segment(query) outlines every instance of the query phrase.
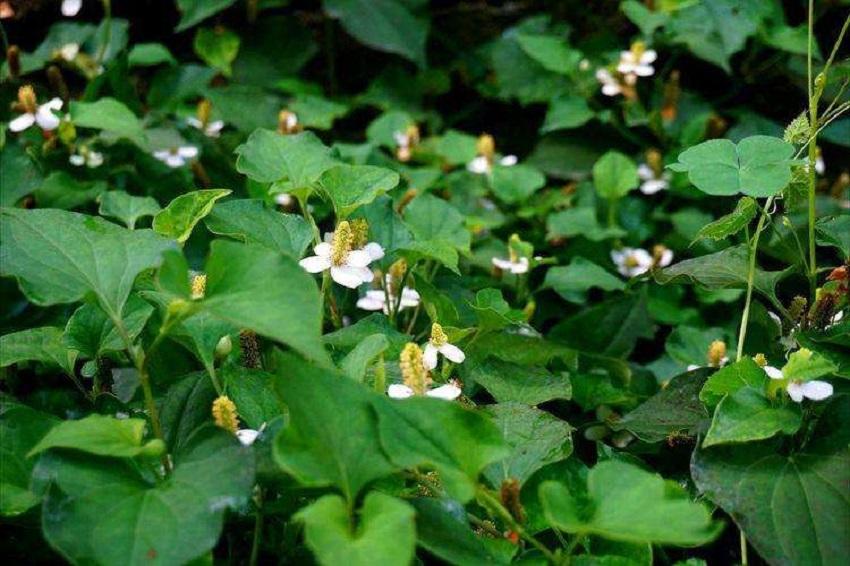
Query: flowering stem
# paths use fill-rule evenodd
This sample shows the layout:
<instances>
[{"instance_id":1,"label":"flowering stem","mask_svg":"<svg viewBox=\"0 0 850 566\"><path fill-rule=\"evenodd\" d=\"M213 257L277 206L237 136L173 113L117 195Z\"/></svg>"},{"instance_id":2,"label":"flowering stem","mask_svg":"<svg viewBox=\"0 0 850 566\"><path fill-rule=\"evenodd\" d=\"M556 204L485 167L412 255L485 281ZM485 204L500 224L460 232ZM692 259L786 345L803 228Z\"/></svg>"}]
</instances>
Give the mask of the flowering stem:
<instances>
[{"instance_id":1,"label":"flowering stem","mask_svg":"<svg viewBox=\"0 0 850 566\"><path fill-rule=\"evenodd\" d=\"M738 338L736 361L742 359L744 344L746 338L749 315L753 291L756 265L757 251L759 239L773 202L773 197L770 197L766 202L751 242L747 236L749 257L749 263L747 279L747 288L744 309L742 315Z\"/></svg>"},{"instance_id":2,"label":"flowering stem","mask_svg":"<svg viewBox=\"0 0 850 566\"><path fill-rule=\"evenodd\" d=\"M546 558L550 564L557 564L558 562L556 555L532 535L527 532L514 518L498 499L494 496L485 488L481 487L478 491L478 497L487 509L498 515L501 520L513 531L518 535L540 551Z\"/></svg>"},{"instance_id":3,"label":"flowering stem","mask_svg":"<svg viewBox=\"0 0 850 566\"><path fill-rule=\"evenodd\" d=\"M321 294L323 304L327 304L331 317L332 322L337 330L342 327L342 323L333 294L329 269L323 272Z\"/></svg>"}]
</instances>

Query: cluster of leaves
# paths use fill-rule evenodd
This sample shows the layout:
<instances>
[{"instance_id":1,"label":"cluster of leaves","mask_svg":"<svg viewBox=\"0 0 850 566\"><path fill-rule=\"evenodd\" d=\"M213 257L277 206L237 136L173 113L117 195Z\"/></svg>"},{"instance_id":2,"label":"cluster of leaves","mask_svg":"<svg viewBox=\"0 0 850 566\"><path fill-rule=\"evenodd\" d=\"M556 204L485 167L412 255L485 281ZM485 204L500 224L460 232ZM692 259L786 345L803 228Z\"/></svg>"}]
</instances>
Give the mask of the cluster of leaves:
<instances>
[{"instance_id":1,"label":"cluster of leaves","mask_svg":"<svg viewBox=\"0 0 850 566\"><path fill-rule=\"evenodd\" d=\"M421 0L250 1L179 0L159 43L137 30L151 16L87 0L79 17L59 20L59 4L0 2L8 54L0 73L0 282L3 304L0 343L0 514L13 536L8 556L85 564L317 562L324 565L405 565L417 560L465 565L523 563L648 565L737 560L737 531L770 564L838 564L850 553L850 324L848 320L850 119L843 117L850 64L820 50L802 16L770 0L626 1L591 16L578 1L544 12L521 3L464 3L433 8ZM829 42L847 32L846 9L818 9L813 18ZM695 79L701 72L729 83L731 96ZM760 99L772 81L784 85L783 103ZM29 23L55 8L45 33Z\"/></svg>"}]
</instances>

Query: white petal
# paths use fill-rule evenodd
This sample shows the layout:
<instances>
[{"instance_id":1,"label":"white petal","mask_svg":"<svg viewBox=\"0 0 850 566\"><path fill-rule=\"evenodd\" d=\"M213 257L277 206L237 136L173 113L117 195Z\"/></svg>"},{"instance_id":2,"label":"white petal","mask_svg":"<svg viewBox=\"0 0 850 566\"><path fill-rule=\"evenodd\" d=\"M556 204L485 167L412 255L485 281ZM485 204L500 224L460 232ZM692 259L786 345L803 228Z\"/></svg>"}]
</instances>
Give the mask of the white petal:
<instances>
[{"instance_id":1,"label":"white petal","mask_svg":"<svg viewBox=\"0 0 850 566\"><path fill-rule=\"evenodd\" d=\"M529 262L527 257L521 257L518 262L512 264L511 268L511 272L515 274L523 274L529 271Z\"/></svg>"},{"instance_id":2,"label":"white petal","mask_svg":"<svg viewBox=\"0 0 850 566\"><path fill-rule=\"evenodd\" d=\"M170 153L168 150L157 150L153 152L153 156L157 159L163 161L164 161L169 157Z\"/></svg>"},{"instance_id":3,"label":"white petal","mask_svg":"<svg viewBox=\"0 0 850 566\"><path fill-rule=\"evenodd\" d=\"M363 251L367 252L370 257L372 261L377 261L384 257L385 252L381 245L375 242L369 242L363 249Z\"/></svg>"},{"instance_id":4,"label":"white petal","mask_svg":"<svg viewBox=\"0 0 850 566\"><path fill-rule=\"evenodd\" d=\"M275 203L281 206L288 206L292 204L294 198L290 194L286 193L277 193L274 197Z\"/></svg>"},{"instance_id":5,"label":"white petal","mask_svg":"<svg viewBox=\"0 0 850 566\"><path fill-rule=\"evenodd\" d=\"M179 156L185 159L190 159L195 158L198 154L198 148L193 146L184 146L178 148L177 153Z\"/></svg>"},{"instance_id":6,"label":"white petal","mask_svg":"<svg viewBox=\"0 0 850 566\"><path fill-rule=\"evenodd\" d=\"M35 115L31 113L25 113L10 121L9 125L9 129L13 132L19 132L27 129L32 126L35 122Z\"/></svg>"},{"instance_id":7,"label":"white petal","mask_svg":"<svg viewBox=\"0 0 850 566\"><path fill-rule=\"evenodd\" d=\"M186 120L187 124L193 127L198 129L202 129L203 128L203 124L198 118L194 117L188 117Z\"/></svg>"},{"instance_id":8,"label":"white petal","mask_svg":"<svg viewBox=\"0 0 850 566\"><path fill-rule=\"evenodd\" d=\"M433 389L427 392L426 395L430 397L437 398L450 401L455 399L461 395L462 391L456 385L449 383Z\"/></svg>"},{"instance_id":9,"label":"white petal","mask_svg":"<svg viewBox=\"0 0 850 566\"><path fill-rule=\"evenodd\" d=\"M371 311L376 311L383 310L386 305L386 301L383 292L378 291L379 296L370 296L371 292L367 292L367 295L358 299L356 306L361 309Z\"/></svg>"},{"instance_id":10,"label":"white petal","mask_svg":"<svg viewBox=\"0 0 850 566\"><path fill-rule=\"evenodd\" d=\"M601 89L603 94L607 96L615 96L621 93L621 87L617 84L609 83L605 83Z\"/></svg>"},{"instance_id":11,"label":"white petal","mask_svg":"<svg viewBox=\"0 0 850 566\"><path fill-rule=\"evenodd\" d=\"M634 74L641 77L646 77L654 75L654 68L650 65L637 65L634 70Z\"/></svg>"},{"instance_id":12,"label":"white petal","mask_svg":"<svg viewBox=\"0 0 850 566\"><path fill-rule=\"evenodd\" d=\"M484 174L488 172L490 168L489 162L486 157L482 156L478 156L471 161L467 165L467 169L471 172L477 174Z\"/></svg>"},{"instance_id":13,"label":"white petal","mask_svg":"<svg viewBox=\"0 0 850 566\"><path fill-rule=\"evenodd\" d=\"M429 342L425 346L423 354L423 364L426 368L430 370L434 369L437 365L438 349Z\"/></svg>"},{"instance_id":14,"label":"white petal","mask_svg":"<svg viewBox=\"0 0 850 566\"><path fill-rule=\"evenodd\" d=\"M316 255L322 257L330 258L332 251L332 245L327 242L321 242L314 247L313 250Z\"/></svg>"},{"instance_id":15,"label":"white petal","mask_svg":"<svg viewBox=\"0 0 850 566\"><path fill-rule=\"evenodd\" d=\"M85 159L82 155L77 154L73 154L69 156L69 162L73 165L77 166L81 166L85 164L86 160Z\"/></svg>"},{"instance_id":16,"label":"white petal","mask_svg":"<svg viewBox=\"0 0 850 566\"><path fill-rule=\"evenodd\" d=\"M668 188L668 183L666 180L656 179L648 180L641 184L640 190L643 194L650 195L657 193Z\"/></svg>"},{"instance_id":17,"label":"white petal","mask_svg":"<svg viewBox=\"0 0 850 566\"><path fill-rule=\"evenodd\" d=\"M518 159L516 155L506 155L500 159L499 163L503 166L513 166L518 163Z\"/></svg>"},{"instance_id":18,"label":"white petal","mask_svg":"<svg viewBox=\"0 0 850 566\"><path fill-rule=\"evenodd\" d=\"M780 330L782 327L782 321L780 317L775 313L771 311L768 311L768 315Z\"/></svg>"},{"instance_id":19,"label":"white petal","mask_svg":"<svg viewBox=\"0 0 850 566\"><path fill-rule=\"evenodd\" d=\"M651 180L655 178L655 173L653 169L647 164L643 163L638 166L637 172L640 179L645 181L647 180Z\"/></svg>"},{"instance_id":20,"label":"white petal","mask_svg":"<svg viewBox=\"0 0 850 566\"><path fill-rule=\"evenodd\" d=\"M674 256L673 251L669 249L665 249L662 253L657 265L659 267L665 267L670 265L672 261Z\"/></svg>"},{"instance_id":21,"label":"white petal","mask_svg":"<svg viewBox=\"0 0 850 566\"><path fill-rule=\"evenodd\" d=\"M351 267L357 267L359 268L368 266L371 262L373 258L371 256L366 250L353 250L348 253L345 259L345 265Z\"/></svg>"},{"instance_id":22,"label":"white petal","mask_svg":"<svg viewBox=\"0 0 850 566\"><path fill-rule=\"evenodd\" d=\"M224 125L224 121L220 120L216 120L211 122L207 125L206 132L209 135L216 135L223 129Z\"/></svg>"},{"instance_id":23,"label":"white petal","mask_svg":"<svg viewBox=\"0 0 850 566\"><path fill-rule=\"evenodd\" d=\"M833 394L833 386L829 383L822 381L815 380L811 381L805 382L801 385L803 395L809 399L817 401L823 400L829 397Z\"/></svg>"},{"instance_id":24,"label":"white petal","mask_svg":"<svg viewBox=\"0 0 850 566\"><path fill-rule=\"evenodd\" d=\"M412 389L405 385L401 384L391 384L388 388L387 393L389 397L396 399L403 399L411 397L414 393Z\"/></svg>"},{"instance_id":25,"label":"white petal","mask_svg":"<svg viewBox=\"0 0 850 566\"><path fill-rule=\"evenodd\" d=\"M815 166L815 170L817 174L822 175L824 174L825 170L825 163L822 157L817 157L816 159Z\"/></svg>"},{"instance_id":26,"label":"white petal","mask_svg":"<svg viewBox=\"0 0 850 566\"><path fill-rule=\"evenodd\" d=\"M649 49L645 51L640 58L639 63L643 65L648 65L654 62L657 58L657 51Z\"/></svg>"},{"instance_id":27,"label":"white petal","mask_svg":"<svg viewBox=\"0 0 850 566\"><path fill-rule=\"evenodd\" d=\"M182 156L174 154L169 153L165 159L165 163L169 166L173 168L177 168L185 165L185 160Z\"/></svg>"},{"instance_id":28,"label":"white petal","mask_svg":"<svg viewBox=\"0 0 850 566\"><path fill-rule=\"evenodd\" d=\"M629 74L634 72L636 67L633 62L624 61L619 63L617 67L617 71L625 75Z\"/></svg>"},{"instance_id":29,"label":"white petal","mask_svg":"<svg viewBox=\"0 0 850 566\"><path fill-rule=\"evenodd\" d=\"M653 257L646 249L638 248L632 251L632 258L634 258L640 267L650 267L653 263Z\"/></svg>"},{"instance_id":30,"label":"white petal","mask_svg":"<svg viewBox=\"0 0 850 566\"><path fill-rule=\"evenodd\" d=\"M790 398L797 403L801 403L804 397L804 393L803 389L802 384L796 382L792 382L788 384L786 389L788 393Z\"/></svg>"},{"instance_id":31,"label":"white petal","mask_svg":"<svg viewBox=\"0 0 850 566\"><path fill-rule=\"evenodd\" d=\"M623 248L620 250L611 250L610 255L612 261L615 265L620 266L624 263L626 256L631 252L631 248Z\"/></svg>"},{"instance_id":32,"label":"white petal","mask_svg":"<svg viewBox=\"0 0 850 566\"><path fill-rule=\"evenodd\" d=\"M90 168L94 168L98 167L103 164L104 160L103 154L99 152L93 151L89 151L86 157L86 165Z\"/></svg>"},{"instance_id":33,"label":"white petal","mask_svg":"<svg viewBox=\"0 0 850 566\"><path fill-rule=\"evenodd\" d=\"M64 16L68 17L72 17L77 15L81 8L82 4L82 0L63 0L61 7L61 12Z\"/></svg>"},{"instance_id":34,"label":"white petal","mask_svg":"<svg viewBox=\"0 0 850 566\"><path fill-rule=\"evenodd\" d=\"M418 306L420 301L420 297L418 293L414 290L405 287L402 296L399 306L399 310L406 308L414 307Z\"/></svg>"},{"instance_id":35,"label":"white petal","mask_svg":"<svg viewBox=\"0 0 850 566\"><path fill-rule=\"evenodd\" d=\"M439 350L446 358L455 363L462 363L465 359L465 353L456 346L447 343L440 347Z\"/></svg>"},{"instance_id":36,"label":"white petal","mask_svg":"<svg viewBox=\"0 0 850 566\"><path fill-rule=\"evenodd\" d=\"M75 43L70 43L63 45L60 49L60 55L62 59L69 62L74 60L77 56L79 52L79 44Z\"/></svg>"},{"instance_id":37,"label":"white petal","mask_svg":"<svg viewBox=\"0 0 850 566\"><path fill-rule=\"evenodd\" d=\"M349 288L355 289L364 283L369 281L364 281L363 273L361 268L349 266L331 266L330 271L332 279L339 284Z\"/></svg>"},{"instance_id":38,"label":"white petal","mask_svg":"<svg viewBox=\"0 0 850 566\"><path fill-rule=\"evenodd\" d=\"M309 273L318 273L328 269L331 267L331 263L330 258L316 255L318 256L309 256L299 261L299 265Z\"/></svg>"},{"instance_id":39,"label":"white petal","mask_svg":"<svg viewBox=\"0 0 850 566\"><path fill-rule=\"evenodd\" d=\"M394 140L397 145L405 148L409 146L409 138L406 134L402 132L396 131L393 135Z\"/></svg>"},{"instance_id":40,"label":"white petal","mask_svg":"<svg viewBox=\"0 0 850 566\"><path fill-rule=\"evenodd\" d=\"M770 379L784 379L783 372L779 369L775 367L771 366L765 366L763 369Z\"/></svg>"},{"instance_id":41,"label":"white petal","mask_svg":"<svg viewBox=\"0 0 850 566\"><path fill-rule=\"evenodd\" d=\"M701 366L694 364L689 364L687 367L687 371L693 371L699 369Z\"/></svg>"},{"instance_id":42,"label":"white petal","mask_svg":"<svg viewBox=\"0 0 850 566\"><path fill-rule=\"evenodd\" d=\"M35 118L36 122L43 130L48 131L56 129L60 123L60 118L53 114L53 109L49 103L42 105L38 108ZM61 105L61 99L60 102L60 107Z\"/></svg>"},{"instance_id":43,"label":"white petal","mask_svg":"<svg viewBox=\"0 0 850 566\"><path fill-rule=\"evenodd\" d=\"M509 261L511 260L501 258L493 257L492 260L492 264L498 268L504 270L510 270L513 263Z\"/></svg>"},{"instance_id":44,"label":"white petal","mask_svg":"<svg viewBox=\"0 0 850 566\"><path fill-rule=\"evenodd\" d=\"M611 74L608 70L603 68L600 68L596 70L595 76L598 81L602 83L610 83L614 82L613 76Z\"/></svg>"},{"instance_id":45,"label":"white petal","mask_svg":"<svg viewBox=\"0 0 850 566\"><path fill-rule=\"evenodd\" d=\"M248 446L252 445L260 434L260 431L251 429L242 429L237 431L236 435L238 439L244 446Z\"/></svg>"}]
</instances>

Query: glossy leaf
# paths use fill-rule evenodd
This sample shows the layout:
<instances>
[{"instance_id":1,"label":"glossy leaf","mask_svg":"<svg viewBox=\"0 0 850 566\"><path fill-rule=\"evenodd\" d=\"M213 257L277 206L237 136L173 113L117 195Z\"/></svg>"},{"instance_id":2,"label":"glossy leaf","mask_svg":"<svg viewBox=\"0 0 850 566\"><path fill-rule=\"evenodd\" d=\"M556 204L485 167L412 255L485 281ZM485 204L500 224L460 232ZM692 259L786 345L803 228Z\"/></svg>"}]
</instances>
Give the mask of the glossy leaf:
<instances>
[{"instance_id":1,"label":"glossy leaf","mask_svg":"<svg viewBox=\"0 0 850 566\"><path fill-rule=\"evenodd\" d=\"M190 192L179 196L173 200L153 218L153 228L155 232L183 243L188 239L197 223L210 213L217 200L229 195L231 191L227 189L209 189Z\"/></svg>"}]
</instances>

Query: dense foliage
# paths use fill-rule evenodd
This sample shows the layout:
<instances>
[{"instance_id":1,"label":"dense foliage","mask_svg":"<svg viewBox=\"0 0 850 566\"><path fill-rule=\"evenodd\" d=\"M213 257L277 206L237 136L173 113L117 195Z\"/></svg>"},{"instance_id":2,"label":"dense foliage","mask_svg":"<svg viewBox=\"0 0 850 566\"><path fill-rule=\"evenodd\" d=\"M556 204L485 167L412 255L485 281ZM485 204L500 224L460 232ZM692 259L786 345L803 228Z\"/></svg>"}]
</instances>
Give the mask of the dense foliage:
<instances>
[{"instance_id":1,"label":"dense foliage","mask_svg":"<svg viewBox=\"0 0 850 566\"><path fill-rule=\"evenodd\" d=\"M846 317L850 277L849 62L841 45L850 21L848 2L685 0L586 2L367 0L2 1L0 11L6 60L0 72L0 318L0 509L3 555L16 563L134 564L261 563L400 566L415 563L624 565L766 563L780 565L835 565L850 557L850 317Z\"/></svg>"}]
</instances>

